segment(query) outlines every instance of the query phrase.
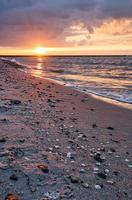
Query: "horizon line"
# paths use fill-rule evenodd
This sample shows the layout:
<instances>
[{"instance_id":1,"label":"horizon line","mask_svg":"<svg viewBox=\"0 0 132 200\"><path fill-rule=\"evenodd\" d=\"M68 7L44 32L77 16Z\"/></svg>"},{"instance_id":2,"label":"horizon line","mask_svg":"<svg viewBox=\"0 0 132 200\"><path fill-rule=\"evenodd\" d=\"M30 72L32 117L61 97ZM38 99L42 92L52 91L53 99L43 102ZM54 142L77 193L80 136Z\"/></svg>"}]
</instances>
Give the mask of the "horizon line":
<instances>
[{"instance_id":1,"label":"horizon line","mask_svg":"<svg viewBox=\"0 0 132 200\"><path fill-rule=\"evenodd\" d=\"M107 54L109 55L105 54L87 54L81 55L83 54L78 55L80 54L70 55L64 55L66 54L62 55L63 54L59 55L58 54L56 55L51 55L53 54L45 55L23 55L25 54L19 55L12 54L8 55L0 55L0 57L79 57L77 56L81 57L82 55L82 57L89 56L94 56L92 57L101 56L132 56L132 54Z\"/></svg>"}]
</instances>

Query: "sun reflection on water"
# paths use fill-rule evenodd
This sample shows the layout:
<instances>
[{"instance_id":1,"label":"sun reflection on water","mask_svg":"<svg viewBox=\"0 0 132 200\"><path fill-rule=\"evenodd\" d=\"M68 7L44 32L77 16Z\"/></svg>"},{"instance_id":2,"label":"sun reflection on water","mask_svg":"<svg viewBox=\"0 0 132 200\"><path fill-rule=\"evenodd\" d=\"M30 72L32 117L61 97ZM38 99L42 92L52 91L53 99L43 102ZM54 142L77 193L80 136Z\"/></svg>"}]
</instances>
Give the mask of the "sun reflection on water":
<instances>
[{"instance_id":1,"label":"sun reflection on water","mask_svg":"<svg viewBox=\"0 0 132 200\"><path fill-rule=\"evenodd\" d=\"M42 62L43 58L42 57L38 57L38 62L35 68L33 69L32 70L32 75L36 76L37 77L42 77L43 72L42 69Z\"/></svg>"}]
</instances>

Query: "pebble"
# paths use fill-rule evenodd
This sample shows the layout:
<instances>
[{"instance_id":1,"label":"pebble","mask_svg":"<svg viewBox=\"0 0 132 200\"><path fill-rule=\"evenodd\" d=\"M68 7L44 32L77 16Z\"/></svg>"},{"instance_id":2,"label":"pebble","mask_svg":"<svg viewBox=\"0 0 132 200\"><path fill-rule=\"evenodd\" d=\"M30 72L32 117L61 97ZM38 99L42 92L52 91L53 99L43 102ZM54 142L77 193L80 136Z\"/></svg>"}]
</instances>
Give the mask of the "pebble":
<instances>
[{"instance_id":1,"label":"pebble","mask_svg":"<svg viewBox=\"0 0 132 200\"><path fill-rule=\"evenodd\" d=\"M81 168L80 171L80 173L85 173L85 169Z\"/></svg>"},{"instance_id":2,"label":"pebble","mask_svg":"<svg viewBox=\"0 0 132 200\"><path fill-rule=\"evenodd\" d=\"M21 103L21 101L19 100L10 100L11 105L20 105Z\"/></svg>"},{"instance_id":3,"label":"pebble","mask_svg":"<svg viewBox=\"0 0 132 200\"><path fill-rule=\"evenodd\" d=\"M4 138L0 138L0 143L5 143L6 141L6 139Z\"/></svg>"},{"instance_id":4,"label":"pebble","mask_svg":"<svg viewBox=\"0 0 132 200\"><path fill-rule=\"evenodd\" d=\"M100 156L100 154L96 154L93 158L100 163L104 162L103 161L103 160Z\"/></svg>"},{"instance_id":5,"label":"pebble","mask_svg":"<svg viewBox=\"0 0 132 200\"><path fill-rule=\"evenodd\" d=\"M38 168L41 169L42 172L46 173L50 172L49 171L48 165L44 164L42 165L38 165Z\"/></svg>"},{"instance_id":6,"label":"pebble","mask_svg":"<svg viewBox=\"0 0 132 200\"><path fill-rule=\"evenodd\" d=\"M99 185L95 185L95 189L101 190L99 189L103 188Z\"/></svg>"},{"instance_id":7,"label":"pebble","mask_svg":"<svg viewBox=\"0 0 132 200\"><path fill-rule=\"evenodd\" d=\"M85 188L89 188L89 184L87 183L82 183L82 186Z\"/></svg>"},{"instance_id":8,"label":"pebble","mask_svg":"<svg viewBox=\"0 0 132 200\"><path fill-rule=\"evenodd\" d=\"M67 158L71 158L72 156L71 152L68 152L67 154Z\"/></svg>"},{"instance_id":9,"label":"pebble","mask_svg":"<svg viewBox=\"0 0 132 200\"><path fill-rule=\"evenodd\" d=\"M98 126L95 124L93 124L92 127L95 128Z\"/></svg>"},{"instance_id":10,"label":"pebble","mask_svg":"<svg viewBox=\"0 0 132 200\"><path fill-rule=\"evenodd\" d=\"M102 173L97 173L98 177L104 179L108 178L107 177L106 174Z\"/></svg>"},{"instance_id":11,"label":"pebble","mask_svg":"<svg viewBox=\"0 0 132 200\"><path fill-rule=\"evenodd\" d=\"M108 130L114 130L114 128L112 127L107 127Z\"/></svg>"},{"instance_id":12,"label":"pebble","mask_svg":"<svg viewBox=\"0 0 132 200\"><path fill-rule=\"evenodd\" d=\"M127 159L125 159L125 162L129 162L129 160Z\"/></svg>"},{"instance_id":13,"label":"pebble","mask_svg":"<svg viewBox=\"0 0 132 200\"><path fill-rule=\"evenodd\" d=\"M96 171L99 171L99 168L96 167L92 170Z\"/></svg>"},{"instance_id":14,"label":"pebble","mask_svg":"<svg viewBox=\"0 0 132 200\"><path fill-rule=\"evenodd\" d=\"M114 183L114 181L112 180L107 180L107 183L113 185Z\"/></svg>"},{"instance_id":15,"label":"pebble","mask_svg":"<svg viewBox=\"0 0 132 200\"><path fill-rule=\"evenodd\" d=\"M10 176L10 180L17 181L18 179L17 175L13 174Z\"/></svg>"},{"instance_id":16,"label":"pebble","mask_svg":"<svg viewBox=\"0 0 132 200\"><path fill-rule=\"evenodd\" d=\"M109 169L105 169L105 173L109 173Z\"/></svg>"},{"instance_id":17,"label":"pebble","mask_svg":"<svg viewBox=\"0 0 132 200\"><path fill-rule=\"evenodd\" d=\"M71 183L79 183L79 177L77 177L73 175L71 175L72 176L69 176L70 181L71 179Z\"/></svg>"}]
</instances>

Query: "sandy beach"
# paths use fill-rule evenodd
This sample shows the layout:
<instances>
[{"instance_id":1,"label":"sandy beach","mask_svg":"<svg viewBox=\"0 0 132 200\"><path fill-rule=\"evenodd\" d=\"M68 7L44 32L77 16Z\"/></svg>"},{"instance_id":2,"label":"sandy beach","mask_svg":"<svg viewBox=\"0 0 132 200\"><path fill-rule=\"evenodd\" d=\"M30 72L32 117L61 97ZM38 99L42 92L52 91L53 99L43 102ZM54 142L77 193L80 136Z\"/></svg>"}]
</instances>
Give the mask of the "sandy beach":
<instances>
[{"instance_id":1,"label":"sandy beach","mask_svg":"<svg viewBox=\"0 0 132 200\"><path fill-rule=\"evenodd\" d=\"M0 200L11 200L15 199L22 200L68 200L128 200L132 199L132 183L131 179L132 169L131 151L132 131L132 110L119 107L93 98L89 95L76 91L64 86L48 80L38 78L19 70L19 66L10 63L6 61L0 61Z\"/></svg>"}]
</instances>

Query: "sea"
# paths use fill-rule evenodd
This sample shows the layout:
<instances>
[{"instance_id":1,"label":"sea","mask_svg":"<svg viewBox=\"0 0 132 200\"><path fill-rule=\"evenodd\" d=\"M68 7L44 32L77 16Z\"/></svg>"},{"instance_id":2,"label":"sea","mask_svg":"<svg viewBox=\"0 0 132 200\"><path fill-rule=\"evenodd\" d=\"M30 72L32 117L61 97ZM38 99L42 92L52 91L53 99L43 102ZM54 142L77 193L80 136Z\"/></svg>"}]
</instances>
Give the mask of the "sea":
<instances>
[{"instance_id":1,"label":"sea","mask_svg":"<svg viewBox=\"0 0 132 200\"><path fill-rule=\"evenodd\" d=\"M132 56L39 56L35 57L5 57L13 62L17 62L17 63L25 66L25 72L30 73L34 76L51 79L56 81L67 86L67 87L71 87L77 90L94 95L97 97L102 97L105 99L113 100L118 103L118 102L122 102L123 104L127 104L132 105Z\"/></svg>"}]
</instances>

